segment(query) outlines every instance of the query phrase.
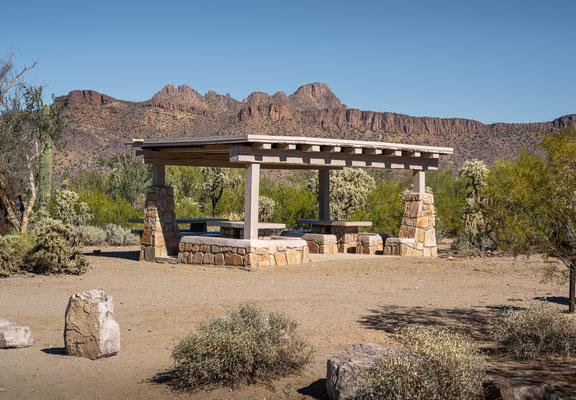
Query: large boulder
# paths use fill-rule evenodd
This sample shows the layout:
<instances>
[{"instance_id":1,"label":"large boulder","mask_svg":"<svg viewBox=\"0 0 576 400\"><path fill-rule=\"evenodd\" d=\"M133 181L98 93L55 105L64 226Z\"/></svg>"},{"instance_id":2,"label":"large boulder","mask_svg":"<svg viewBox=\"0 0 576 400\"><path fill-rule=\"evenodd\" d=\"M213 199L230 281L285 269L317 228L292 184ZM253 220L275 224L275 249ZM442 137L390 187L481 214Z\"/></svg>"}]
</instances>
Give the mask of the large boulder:
<instances>
[{"instance_id":1,"label":"large boulder","mask_svg":"<svg viewBox=\"0 0 576 400\"><path fill-rule=\"evenodd\" d=\"M0 318L0 348L18 348L31 346L33 343L33 338L29 326L18 325L5 319Z\"/></svg>"},{"instance_id":2,"label":"large boulder","mask_svg":"<svg viewBox=\"0 0 576 400\"><path fill-rule=\"evenodd\" d=\"M333 400L346 400L356 398L357 393L359 388L353 384L351 377L360 370L370 368L379 358L388 353L391 348L369 343L354 344L344 351L328 359L327 364L327 368L326 387L329 398Z\"/></svg>"},{"instance_id":3,"label":"large boulder","mask_svg":"<svg viewBox=\"0 0 576 400\"><path fill-rule=\"evenodd\" d=\"M484 384L486 400L559 400L552 385L542 382L531 382L529 383L517 382L509 380L499 380L495 381L490 381Z\"/></svg>"},{"instance_id":4,"label":"large boulder","mask_svg":"<svg viewBox=\"0 0 576 400\"><path fill-rule=\"evenodd\" d=\"M88 290L71 296L66 312L66 320L64 336L66 350L69 355L88 358L92 360L117 354L120 349L120 328L114 317L114 310L113 297L108 295L102 290Z\"/></svg>"}]
</instances>

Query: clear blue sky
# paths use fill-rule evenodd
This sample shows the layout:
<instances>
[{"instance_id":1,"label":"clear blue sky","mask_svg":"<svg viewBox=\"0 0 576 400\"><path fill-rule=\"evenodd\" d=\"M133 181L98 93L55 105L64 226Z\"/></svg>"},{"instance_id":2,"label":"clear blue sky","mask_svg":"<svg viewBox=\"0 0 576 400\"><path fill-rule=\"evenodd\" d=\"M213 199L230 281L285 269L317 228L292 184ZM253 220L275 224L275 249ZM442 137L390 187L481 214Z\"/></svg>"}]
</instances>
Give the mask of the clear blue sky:
<instances>
[{"instance_id":1,"label":"clear blue sky","mask_svg":"<svg viewBox=\"0 0 576 400\"><path fill-rule=\"evenodd\" d=\"M45 1L9 2L1 6L0 56L7 55L11 45L16 49L15 61L21 65L38 60L39 64L32 76L36 83L46 84L50 93L61 95L75 89L93 89L120 99L146 100L168 83L189 85L204 94L208 90L227 93L240 100L253 91L293 93L301 84L319 81L327 83L341 100L350 107L367 110L397 112L417 116L459 117L476 119L486 123L546 121L576 111L576 1L490 1L298 1L126 1Z\"/></svg>"}]
</instances>

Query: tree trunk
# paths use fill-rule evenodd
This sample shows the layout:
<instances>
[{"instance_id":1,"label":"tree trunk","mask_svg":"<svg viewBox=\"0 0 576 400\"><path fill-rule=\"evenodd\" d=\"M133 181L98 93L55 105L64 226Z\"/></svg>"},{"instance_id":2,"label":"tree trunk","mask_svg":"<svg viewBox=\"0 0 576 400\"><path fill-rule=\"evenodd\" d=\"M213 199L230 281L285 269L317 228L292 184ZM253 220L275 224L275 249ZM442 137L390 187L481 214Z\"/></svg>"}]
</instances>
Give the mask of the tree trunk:
<instances>
[{"instance_id":1,"label":"tree trunk","mask_svg":"<svg viewBox=\"0 0 576 400\"><path fill-rule=\"evenodd\" d=\"M576 276L575 265L571 265L570 269L569 286L569 313L574 313L575 309L575 305L576 285Z\"/></svg>"}]
</instances>

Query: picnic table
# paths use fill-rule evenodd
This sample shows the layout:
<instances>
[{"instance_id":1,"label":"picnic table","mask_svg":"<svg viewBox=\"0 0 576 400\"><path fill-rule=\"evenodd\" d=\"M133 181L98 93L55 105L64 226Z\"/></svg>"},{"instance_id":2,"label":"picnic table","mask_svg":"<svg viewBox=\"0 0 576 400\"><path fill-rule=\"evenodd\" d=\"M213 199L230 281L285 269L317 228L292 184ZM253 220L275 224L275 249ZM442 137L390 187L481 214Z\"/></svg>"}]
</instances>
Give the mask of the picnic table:
<instances>
[{"instance_id":1,"label":"picnic table","mask_svg":"<svg viewBox=\"0 0 576 400\"><path fill-rule=\"evenodd\" d=\"M331 234L336 236L338 243L338 249L340 253L345 253L357 246L359 229L361 227L371 227L373 222L367 221L355 221L337 220L315 219L299 219L297 222L304 225L311 225L311 233L326 234Z\"/></svg>"},{"instance_id":2,"label":"picnic table","mask_svg":"<svg viewBox=\"0 0 576 400\"><path fill-rule=\"evenodd\" d=\"M221 236L226 237L235 238L239 238L243 237L244 227L244 221L227 221L215 221L211 223L211 225L220 227ZM268 223L258 222L258 236L270 236L279 235L281 231L286 228L286 225L281 223Z\"/></svg>"},{"instance_id":3,"label":"picnic table","mask_svg":"<svg viewBox=\"0 0 576 400\"><path fill-rule=\"evenodd\" d=\"M190 224L190 232L208 232L207 227L214 225L214 222L227 221L229 219L217 218L176 218L176 224ZM134 219L129 219L128 222L133 223L144 223L144 218L136 218Z\"/></svg>"}]
</instances>

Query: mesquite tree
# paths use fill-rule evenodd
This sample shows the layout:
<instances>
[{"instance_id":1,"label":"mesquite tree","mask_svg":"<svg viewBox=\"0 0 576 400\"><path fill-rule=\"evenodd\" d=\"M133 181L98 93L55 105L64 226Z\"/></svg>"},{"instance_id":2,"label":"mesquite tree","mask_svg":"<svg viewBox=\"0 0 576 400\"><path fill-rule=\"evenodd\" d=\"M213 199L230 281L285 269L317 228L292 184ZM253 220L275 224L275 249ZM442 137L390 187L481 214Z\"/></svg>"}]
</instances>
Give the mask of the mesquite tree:
<instances>
[{"instance_id":1,"label":"mesquite tree","mask_svg":"<svg viewBox=\"0 0 576 400\"><path fill-rule=\"evenodd\" d=\"M42 87L28 86L25 80L25 74L37 65L36 63L31 66L18 69L14 66L11 54L6 60L0 60L0 205L9 223L15 230L23 233L27 231L31 214L35 204L38 193L38 183L39 163L41 158L52 141L58 139L63 129L63 122L61 117L62 107L57 105L46 111L44 108Z\"/></svg>"},{"instance_id":2,"label":"mesquite tree","mask_svg":"<svg viewBox=\"0 0 576 400\"><path fill-rule=\"evenodd\" d=\"M569 272L569 312L575 311L576 278L576 131L572 126L556 132L544 133L540 146L546 151L546 155L523 154L513 162L500 162L494 167L489 180L487 196L489 200L486 212L501 246L509 248L517 254L529 254L542 251L546 256L555 258L563 263Z\"/></svg>"},{"instance_id":3,"label":"mesquite tree","mask_svg":"<svg viewBox=\"0 0 576 400\"><path fill-rule=\"evenodd\" d=\"M203 182L200 187L202 201L209 203L211 216L216 216L217 207L219 202L223 195L225 189L234 187L240 183L241 178L229 169L216 167L202 167L201 171Z\"/></svg>"}]
</instances>

